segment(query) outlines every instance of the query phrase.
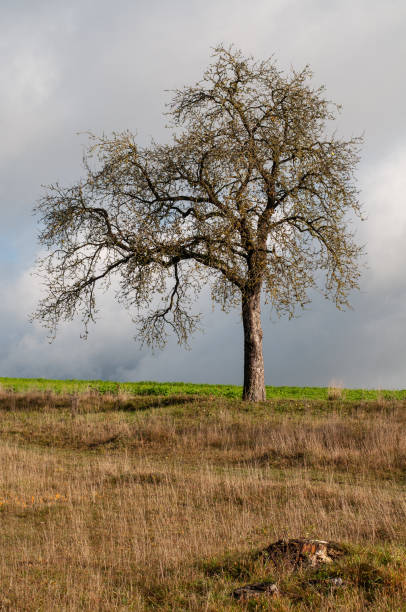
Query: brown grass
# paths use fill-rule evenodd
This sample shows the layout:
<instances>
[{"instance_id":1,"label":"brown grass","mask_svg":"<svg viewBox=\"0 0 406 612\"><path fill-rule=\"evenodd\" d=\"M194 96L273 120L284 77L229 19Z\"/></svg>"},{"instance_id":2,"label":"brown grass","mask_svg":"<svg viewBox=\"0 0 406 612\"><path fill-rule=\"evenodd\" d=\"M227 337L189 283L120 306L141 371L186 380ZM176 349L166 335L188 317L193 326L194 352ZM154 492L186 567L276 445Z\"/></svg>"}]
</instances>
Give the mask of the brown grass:
<instances>
[{"instance_id":1,"label":"brown grass","mask_svg":"<svg viewBox=\"0 0 406 612\"><path fill-rule=\"evenodd\" d=\"M405 405L399 402L369 404L274 402L249 407L239 402L215 399L102 397L95 394L74 398L31 393L23 396L2 392L0 396L0 610L244 610L244 604L233 602L228 593L245 582L269 578L270 572L281 586L282 597L257 609L294 610L398 610L406 593L406 474ZM253 558L250 553L281 537L307 536L350 543L354 548L349 564L341 569L348 585L340 591L305 585L303 576L283 576Z\"/></svg>"},{"instance_id":2,"label":"brown grass","mask_svg":"<svg viewBox=\"0 0 406 612\"><path fill-rule=\"evenodd\" d=\"M344 392L342 383L336 382L337 381L333 381L329 384L327 392L327 399L331 401L338 400L340 400L344 398Z\"/></svg>"}]
</instances>

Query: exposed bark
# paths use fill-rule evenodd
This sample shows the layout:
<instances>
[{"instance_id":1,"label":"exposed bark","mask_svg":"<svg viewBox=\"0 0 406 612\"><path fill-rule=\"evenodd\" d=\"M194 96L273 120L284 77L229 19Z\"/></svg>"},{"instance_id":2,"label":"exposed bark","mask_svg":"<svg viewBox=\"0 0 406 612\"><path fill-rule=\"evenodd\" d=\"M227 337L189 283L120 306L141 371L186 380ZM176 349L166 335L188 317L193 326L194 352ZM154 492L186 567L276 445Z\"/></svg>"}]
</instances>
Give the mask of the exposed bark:
<instances>
[{"instance_id":1,"label":"exposed bark","mask_svg":"<svg viewBox=\"0 0 406 612\"><path fill-rule=\"evenodd\" d=\"M260 289L248 295L243 296L242 303L242 313L244 333L244 377L243 400L256 401L265 401L264 365L262 345L263 331L262 333L261 316Z\"/></svg>"}]
</instances>

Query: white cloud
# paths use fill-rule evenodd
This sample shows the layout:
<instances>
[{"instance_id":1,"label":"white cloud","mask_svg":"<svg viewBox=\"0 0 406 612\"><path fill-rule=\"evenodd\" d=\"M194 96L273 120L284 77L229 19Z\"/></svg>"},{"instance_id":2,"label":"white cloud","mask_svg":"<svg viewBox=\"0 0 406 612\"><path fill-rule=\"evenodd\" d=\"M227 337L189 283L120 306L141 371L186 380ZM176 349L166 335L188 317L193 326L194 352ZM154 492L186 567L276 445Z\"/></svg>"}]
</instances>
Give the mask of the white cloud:
<instances>
[{"instance_id":1,"label":"white cloud","mask_svg":"<svg viewBox=\"0 0 406 612\"><path fill-rule=\"evenodd\" d=\"M0 319L2 323L2 343L0 351L0 372L6 376L23 376L59 378L107 378L122 379L122 372L134 369L141 363L146 351L141 349L133 340L134 330L128 313L116 304L112 293L100 295L100 304L102 315L95 326L91 326L89 339L85 341L79 338L83 330L79 321L62 325L55 341L50 345L45 331L37 321L32 324L28 322L28 316L35 308L42 292L35 277L27 270L3 291L0 307Z\"/></svg>"}]
</instances>

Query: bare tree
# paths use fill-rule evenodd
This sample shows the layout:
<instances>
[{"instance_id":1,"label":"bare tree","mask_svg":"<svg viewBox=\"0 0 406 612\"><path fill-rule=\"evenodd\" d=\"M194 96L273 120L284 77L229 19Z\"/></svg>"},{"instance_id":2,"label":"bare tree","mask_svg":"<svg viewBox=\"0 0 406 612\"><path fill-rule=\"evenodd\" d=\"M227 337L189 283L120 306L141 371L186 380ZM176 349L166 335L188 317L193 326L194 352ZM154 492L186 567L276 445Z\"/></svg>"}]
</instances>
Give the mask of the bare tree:
<instances>
[{"instance_id":1,"label":"bare tree","mask_svg":"<svg viewBox=\"0 0 406 612\"><path fill-rule=\"evenodd\" d=\"M85 178L67 189L51 184L36 207L43 227L39 237L49 254L39 261L39 269L46 279L47 293L34 315L55 334L58 322L81 314L85 325L95 317L95 285L108 285L114 273L120 276L119 301L135 311L140 339L162 347L171 327L181 344L197 326L198 317L190 313L190 300L206 283L211 285L212 297L226 311L235 306L241 306L244 335L244 399L257 401L265 398L261 316L261 294L278 314L294 315L295 307L309 302L308 291L317 286L340 307L347 305L348 292L358 285L360 252L348 225L348 211L361 215L354 178L361 138L342 140L326 133L328 125L335 117L338 107L322 97L324 88L312 88L310 68L284 75L272 59L260 63L232 48L219 47L214 50L214 60L198 84L175 91L169 109L174 133L170 144L138 147L130 132L92 139L84 159ZM151 309L151 300L158 293L160 307Z\"/></svg>"}]
</instances>

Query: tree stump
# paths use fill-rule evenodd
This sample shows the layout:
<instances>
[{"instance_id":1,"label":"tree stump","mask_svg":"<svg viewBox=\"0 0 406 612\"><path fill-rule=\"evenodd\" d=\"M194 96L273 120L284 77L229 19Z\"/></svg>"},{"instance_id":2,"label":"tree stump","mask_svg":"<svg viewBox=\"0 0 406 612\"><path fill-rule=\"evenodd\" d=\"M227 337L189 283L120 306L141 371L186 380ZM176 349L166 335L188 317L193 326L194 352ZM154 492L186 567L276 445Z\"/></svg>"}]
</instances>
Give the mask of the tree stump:
<instances>
[{"instance_id":1,"label":"tree stump","mask_svg":"<svg viewBox=\"0 0 406 612\"><path fill-rule=\"evenodd\" d=\"M267 557L276 564L286 563L296 568L303 565L309 565L313 567L323 563L331 563L345 553L344 549L339 545L335 543L321 540L298 538L300 539L279 540L271 544L259 554Z\"/></svg>"}]
</instances>

